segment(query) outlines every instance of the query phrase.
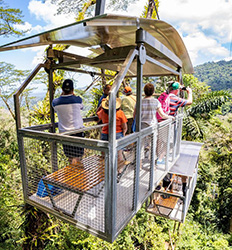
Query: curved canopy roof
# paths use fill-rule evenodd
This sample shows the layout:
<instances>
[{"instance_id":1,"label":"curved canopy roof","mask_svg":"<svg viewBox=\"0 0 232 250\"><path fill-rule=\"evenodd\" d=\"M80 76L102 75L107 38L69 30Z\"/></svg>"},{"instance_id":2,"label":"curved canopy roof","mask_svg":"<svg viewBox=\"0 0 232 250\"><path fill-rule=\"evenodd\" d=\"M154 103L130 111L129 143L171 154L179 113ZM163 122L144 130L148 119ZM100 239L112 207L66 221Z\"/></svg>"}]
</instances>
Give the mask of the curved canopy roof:
<instances>
[{"instance_id":1,"label":"curved canopy roof","mask_svg":"<svg viewBox=\"0 0 232 250\"><path fill-rule=\"evenodd\" d=\"M158 40L177 56L182 62L183 68L182 66L183 73L193 73L193 67L186 48L179 34L172 26L165 22L158 20L116 15L105 14L103 15L77 22L42 33L23 39L1 46L0 47L0 51L4 51L43 45L58 44L65 44L92 49L98 54L104 53L101 49L95 49L97 46L106 45L112 49L117 47L121 47L133 45L136 45L136 40L135 36L137 28L142 28Z\"/></svg>"}]
</instances>

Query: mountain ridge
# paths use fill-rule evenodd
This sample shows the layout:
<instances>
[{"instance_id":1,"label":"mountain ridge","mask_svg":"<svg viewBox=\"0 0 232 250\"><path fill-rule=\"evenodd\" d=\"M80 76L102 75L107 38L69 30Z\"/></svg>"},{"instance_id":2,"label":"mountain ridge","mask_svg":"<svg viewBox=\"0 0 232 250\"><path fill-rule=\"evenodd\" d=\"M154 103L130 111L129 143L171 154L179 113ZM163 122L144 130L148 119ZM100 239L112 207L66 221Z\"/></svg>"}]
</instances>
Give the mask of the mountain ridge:
<instances>
[{"instance_id":1,"label":"mountain ridge","mask_svg":"<svg viewBox=\"0 0 232 250\"><path fill-rule=\"evenodd\" d=\"M223 60L216 62L208 62L201 65L194 67L194 76L197 77L200 82L204 82L211 87L212 90L225 90L232 89L232 60L229 61Z\"/></svg>"}]
</instances>

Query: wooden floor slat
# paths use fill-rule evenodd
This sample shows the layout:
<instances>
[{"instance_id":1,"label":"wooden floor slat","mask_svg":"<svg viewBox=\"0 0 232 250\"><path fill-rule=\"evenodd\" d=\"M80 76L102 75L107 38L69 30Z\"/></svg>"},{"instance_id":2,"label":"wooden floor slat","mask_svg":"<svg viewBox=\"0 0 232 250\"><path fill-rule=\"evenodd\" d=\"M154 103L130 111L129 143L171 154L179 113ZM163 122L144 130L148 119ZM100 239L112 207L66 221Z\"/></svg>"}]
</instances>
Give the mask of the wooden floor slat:
<instances>
[{"instance_id":1,"label":"wooden floor slat","mask_svg":"<svg viewBox=\"0 0 232 250\"><path fill-rule=\"evenodd\" d=\"M163 198L161 195L158 200L155 200L155 204L158 206L166 207L169 208L174 209L175 206L178 200L178 198L173 196L167 197L169 198Z\"/></svg>"},{"instance_id":2,"label":"wooden floor slat","mask_svg":"<svg viewBox=\"0 0 232 250\"><path fill-rule=\"evenodd\" d=\"M61 186L70 190L77 191L75 190L82 191L87 191L98 184L104 180L105 172L104 174L105 167L102 163L102 161L96 160L100 158L95 157L91 157L87 159L89 160L83 160L83 166L75 166L69 165L55 172L50 174L43 178L44 180L50 184Z\"/></svg>"}]
</instances>

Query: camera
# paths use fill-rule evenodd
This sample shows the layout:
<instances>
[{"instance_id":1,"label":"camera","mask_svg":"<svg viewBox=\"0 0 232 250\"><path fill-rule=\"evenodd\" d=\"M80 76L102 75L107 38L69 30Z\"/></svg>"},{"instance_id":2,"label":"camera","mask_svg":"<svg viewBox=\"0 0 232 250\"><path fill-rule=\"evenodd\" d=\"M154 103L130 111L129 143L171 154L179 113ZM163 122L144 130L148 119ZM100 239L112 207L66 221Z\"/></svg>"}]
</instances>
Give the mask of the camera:
<instances>
[{"instance_id":1,"label":"camera","mask_svg":"<svg viewBox=\"0 0 232 250\"><path fill-rule=\"evenodd\" d=\"M186 89L185 85L184 87L181 87L181 90L185 91Z\"/></svg>"}]
</instances>

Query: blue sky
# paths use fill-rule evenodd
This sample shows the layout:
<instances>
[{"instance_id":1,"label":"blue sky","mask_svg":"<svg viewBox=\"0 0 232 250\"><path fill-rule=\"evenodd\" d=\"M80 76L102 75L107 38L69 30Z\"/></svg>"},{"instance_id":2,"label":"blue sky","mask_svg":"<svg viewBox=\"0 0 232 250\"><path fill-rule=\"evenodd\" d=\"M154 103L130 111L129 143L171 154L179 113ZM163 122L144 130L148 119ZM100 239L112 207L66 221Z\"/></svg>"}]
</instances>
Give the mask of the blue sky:
<instances>
[{"instance_id":1,"label":"blue sky","mask_svg":"<svg viewBox=\"0 0 232 250\"><path fill-rule=\"evenodd\" d=\"M183 40L187 48L194 66L202 64L209 61L228 60L232 59L231 45L232 37L232 0L160 0L159 13L160 19L170 24L177 29ZM74 22L74 15L55 15L56 11L56 6L51 4L50 0L43 1L41 0L5 0L5 3L12 8L20 8L23 12L25 24L19 27L25 30L30 30L25 37L30 36L57 27ZM38 47L36 48L19 50L0 53L0 61L4 61L15 65L19 69L33 69L39 63L43 61L43 55L44 47ZM138 0L128 8L127 12L119 11L113 11L109 9L104 10L107 13L111 13L134 16L140 16L144 6L147 0ZM0 45L20 39L15 37L4 38L0 36Z\"/></svg>"}]
</instances>

